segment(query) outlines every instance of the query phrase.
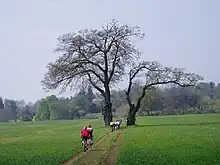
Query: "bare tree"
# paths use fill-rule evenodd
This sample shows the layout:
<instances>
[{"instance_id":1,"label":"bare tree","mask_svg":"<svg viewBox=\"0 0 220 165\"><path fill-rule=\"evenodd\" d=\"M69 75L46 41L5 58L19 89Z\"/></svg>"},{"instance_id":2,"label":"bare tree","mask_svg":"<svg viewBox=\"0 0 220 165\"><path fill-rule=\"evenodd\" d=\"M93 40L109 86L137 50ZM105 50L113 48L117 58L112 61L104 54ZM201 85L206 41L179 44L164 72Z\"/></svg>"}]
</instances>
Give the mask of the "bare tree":
<instances>
[{"instance_id":1,"label":"bare tree","mask_svg":"<svg viewBox=\"0 0 220 165\"><path fill-rule=\"evenodd\" d=\"M139 27L131 27L127 25L119 25L117 21L113 20L100 30L82 30L77 33L70 33L63 35L58 38L59 43L57 49L54 51L63 54L54 62L49 63L47 72L43 81L42 80L43 86L47 89L55 89L62 86L62 91L66 90L68 87L72 88L75 86L79 87L82 86L88 86L90 83L104 97L105 105L103 113L105 124L109 125L112 120L112 105L110 97L110 87L117 84L122 79L125 74L125 67L133 62L135 58L139 57L139 51L135 48L134 43L137 39L141 39L145 36L140 32Z\"/></svg>"},{"instance_id":2,"label":"bare tree","mask_svg":"<svg viewBox=\"0 0 220 165\"><path fill-rule=\"evenodd\" d=\"M164 67L160 64L158 62L152 61L143 61L138 64L139 65L134 65L132 69L130 70L129 75L129 82L127 90L125 91L126 95L126 98L128 102L129 108L130 106L129 112L127 118L127 125L135 125L135 120L136 120L135 116L138 111L140 108L142 99L143 99L146 93L146 90L153 86L157 85L170 84L170 83L175 84L182 87L192 86L196 85L198 81L203 79L202 77L196 74L192 73L188 73L184 72L184 69L168 67ZM142 75L144 74L146 79L142 91L135 104L131 102L130 94L132 86L136 78L144 76Z\"/></svg>"}]
</instances>

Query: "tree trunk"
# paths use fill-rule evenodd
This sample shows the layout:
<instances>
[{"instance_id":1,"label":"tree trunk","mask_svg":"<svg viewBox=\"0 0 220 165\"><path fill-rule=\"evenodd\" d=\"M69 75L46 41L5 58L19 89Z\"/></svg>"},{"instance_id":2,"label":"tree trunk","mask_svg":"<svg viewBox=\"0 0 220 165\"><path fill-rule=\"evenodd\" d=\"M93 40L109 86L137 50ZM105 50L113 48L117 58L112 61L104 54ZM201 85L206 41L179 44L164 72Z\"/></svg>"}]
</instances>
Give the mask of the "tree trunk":
<instances>
[{"instance_id":1,"label":"tree trunk","mask_svg":"<svg viewBox=\"0 0 220 165\"><path fill-rule=\"evenodd\" d=\"M103 114L104 118L105 126L109 126L110 125L110 121L111 123L113 118L112 112L112 108L111 97L110 92L109 85L105 85L105 105L103 110Z\"/></svg>"},{"instance_id":2,"label":"tree trunk","mask_svg":"<svg viewBox=\"0 0 220 165\"><path fill-rule=\"evenodd\" d=\"M147 116L150 116L150 112L151 111L147 110Z\"/></svg>"},{"instance_id":3,"label":"tree trunk","mask_svg":"<svg viewBox=\"0 0 220 165\"><path fill-rule=\"evenodd\" d=\"M109 103L105 105L103 114L104 118L105 126L109 126L110 124L111 121L112 123L112 117L113 119L112 112L112 103Z\"/></svg>"},{"instance_id":4,"label":"tree trunk","mask_svg":"<svg viewBox=\"0 0 220 165\"><path fill-rule=\"evenodd\" d=\"M129 112L128 113L127 122L127 126L130 126L135 125L136 117L136 111L137 113L136 108L133 104L130 108Z\"/></svg>"},{"instance_id":5,"label":"tree trunk","mask_svg":"<svg viewBox=\"0 0 220 165\"><path fill-rule=\"evenodd\" d=\"M109 126L112 121L113 116L112 115L112 105L110 95L110 91L108 87L106 87L105 92L106 93L105 100L104 112L103 113L104 118L105 126Z\"/></svg>"}]
</instances>

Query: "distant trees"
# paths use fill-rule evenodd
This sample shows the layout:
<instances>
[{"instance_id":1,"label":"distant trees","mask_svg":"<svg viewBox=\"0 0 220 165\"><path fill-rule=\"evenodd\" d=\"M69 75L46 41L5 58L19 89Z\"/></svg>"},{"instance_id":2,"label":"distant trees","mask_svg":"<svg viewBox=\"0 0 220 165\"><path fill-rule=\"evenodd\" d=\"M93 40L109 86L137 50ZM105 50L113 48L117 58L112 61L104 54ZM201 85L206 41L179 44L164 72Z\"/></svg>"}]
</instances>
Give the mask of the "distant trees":
<instances>
[{"instance_id":1,"label":"distant trees","mask_svg":"<svg viewBox=\"0 0 220 165\"><path fill-rule=\"evenodd\" d=\"M30 109L31 109L30 105L25 105L20 112L20 119L23 121L32 121L32 119L34 115L35 114L31 113Z\"/></svg>"},{"instance_id":2,"label":"distant trees","mask_svg":"<svg viewBox=\"0 0 220 165\"><path fill-rule=\"evenodd\" d=\"M17 109L18 111L16 103L14 100L5 99L4 102L4 106L6 110L11 111L15 122L17 121L17 114L18 113Z\"/></svg>"},{"instance_id":3,"label":"distant trees","mask_svg":"<svg viewBox=\"0 0 220 165\"><path fill-rule=\"evenodd\" d=\"M218 113L219 111L219 99L217 96L220 94L218 90L218 86L214 86L214 92L215 94L213 99L211 99L209 94L210 92L209 86L208 84L210 83L199 83L195 88L193 87L184 87L186 88L179 87L175 87L167 88L163 89L158 87L157 90L157 94L156 99L160 100L161 103L162 101L163 107L161 108L157 108L153 110L153 113L159 112L162 114L181 114L202 113ZM208 88L200 88L200 86L205 86ZM145 102L144 99L143 102Z\"/></svg>"},{"instance_id":4,"label":"distant trees","mask_svg":"<svg viewBox=\"0 0 220 165\"><path fill-rule=\"evenodd\" d=\"M72 98L69 105L70 111L72 115L71 119L72 118L77 118L75 117L80 118L81 116L85 116L86 112L87 114L87 109L88 107L86 103L87 99L86 101L86 95L85 91L83 91L79 92L74 98Z\"/></svg>"},{"instance_id":5,"label":"distant trees","mask_svg":"<svg viewBox=\"0 0 220 165\"><path fill-rule=\"evenodd\" d=\"M55 96L56 95L53 95L46 97L48 104L48 111L50 120L59 120L66 119L68 116L68 102L69 102L67 98L67 100L65 99L60 98L62 99L60 99Z\"/></svg>"},{"instance_id":6,"label":"distant trees","mask_svg":"<svg viewBox=\"0 0 220 165\"><path fill-rule=\"evenodd\" d=\"M156 88L152 87L147 89L146 88L146 93L142 100L141 105L139 112L140 115L142 115L144 111L147 112L148 117L149 116L151 111L153 111L155 109L161 109L163 108L161 103L163 102L159 102L159 100L157 98Z\"/></svg>"},{"instance_id":7,"label":"distant trees","mask_svg":"<svg viewBox=\"0 0 220 165\"><path fill-rule=\"evenodd\" d=\"M2 97L0 97L0 110L5 108L4 107L4 106Z\"/></svg>"},{"instance_id":8,"label":"distant trees","mask_svg":"<svg viewBox=\"0 0 220 165\"><path fill-rule=\"evenodd\" d=\"M52 95L40 100L38 105L37 108L36 116L36 120L58 120L67 119L69 114L68 112L69 110L68 103L69 105L69 99L67 98L58 98L54 95Z\"/></svg>"},{"instance_id":9,"label":"distant trees","mask_svg":"<svg viewBox=\"0 0 220 165\"><path fill-rule=\"evenodd\" d=\"M42 98L38 106L36 114L36 119L39 120L49 120L50 118L50 109L49 102L47 98L43 99Z\"/></svg>"},{"instance_id":10,"label":"distant trees","mask_svg":"<svg viewBox=\"0 0 220 165\"><path fill-rule=\"evenodd\" d=\"M79 118L85 116L86 114L100 112L101 110L102 109L98 109L95 103L92 102L95 97L91 88L90 89L89 87L87 92L83 89L73 97L69 98L58 98L54 95L49 96L41 100L38 105L36 115L36 120L53 120L72 119Z\"/></svg>"},{"instance_id":11,"label":"distant trees","mask_svg":"<svg viewBox=\"0 0 220 165\"><path fill-rule=\"evenodd\" d=\"M18 120L27 121L32 121L32 119L35 114L36 110L33 110L34 106L35 105L31 103L27 103L27 105L24 100L18 100L20 101L15 101L17 108L17 118Z\"/></svg>"},{"instance_id":12,"label":"distant trees","mask_svg":"<svg viewBox=\"0 0 220 165\"><path fill-rule=\"evenodd\" d=\"M194 87L168 86L153 86L147 89L145 95L141 101L140 108L136 114L137 115L175 115L184 114L207 113L220 113L220 94L219 85L210 86L210 83L201 82ZM33 103L27 103L23 100L16 100L4 99L4 109L0 109L0 121L14 120L16 115L16 120L30 121L34 118L37 120L62 120L69 119L86 118L90 116L93 116L92 113L97 113L101 114L101 111L104 106L104 101L103 97L94 92L90 89L80 90L82 91L69 98L59 98L54 95L49 96ZM111 91L112 108L115 112L114 115L127 115L130 109L127 103L126 95L124 90L115 90L117 89ZM132 85L129 97L132 103L136 105L139 97L141 96L144 86L141 82L134 81ZM11 111L16 108L16 114ZM12 103L15 102L16 106Z\"/></svg>"}]
</instances>

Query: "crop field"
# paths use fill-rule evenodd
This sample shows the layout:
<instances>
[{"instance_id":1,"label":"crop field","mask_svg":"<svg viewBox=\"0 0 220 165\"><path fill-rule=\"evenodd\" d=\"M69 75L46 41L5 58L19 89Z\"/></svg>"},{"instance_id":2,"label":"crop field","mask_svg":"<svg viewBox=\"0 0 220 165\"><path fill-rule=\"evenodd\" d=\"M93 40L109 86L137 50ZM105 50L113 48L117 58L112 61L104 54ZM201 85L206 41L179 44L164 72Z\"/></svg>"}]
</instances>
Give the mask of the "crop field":
<instances>
[{"instance_id":1,"label":"crop field","mask_svg":"<svg viewBox=\"0 0 220 165\"><path fill-rule=\"evenodd\" d=\"M0 165L54 165L59 164L65 160L68 160L73 154L82 150L81 146L80 131L85 125L92 124L95 129L94 136L95 136L95 140L103 136L105 132L109 129L103 127L103 120L75 120L73 121L50 121L46 122L26 123L16 123L0 124Z\"/></svg>"},{"instance_id":2,"label":"crop field","mask_svg":"<svg viewBox=\"0 0 220 165\"><path fill-rule=\"evenodd\" d=\"M66 160L70 160L75 153L82 151L80 137L80 131L84 125L92 124L94 128L95 144L93 149L84 154L74 162L74 160L70 161L73 164L88 164L93 162L93 165L112 165L116 164L121 165L128 165L126 164L138 165L220 165L220 115L188 115L184 116L169 116L147 117L138 117L137 122L138 126L128 128L124 127L120 130L106 135L111 129L103 127L103 120L84 120L62 121L50 121L30 123L0 123L0 165L57 165L61 164ZM103 139L98 142L97 139Z\"/></svg>"},{"instance_id":3,"label":"crop field","mask_svg":"<svg viewBox=\"0 0 220 165\"><path fill-rule=\"evenodd\" d=\"M177 116L157 117L153 117L139 118L138 121L139 126L137 127L130 128L126 130L124 138L118 159L118 165L124 165L128 164L137 165L202 165L220 165L220 115L196 115L194 116Z\"/></svg>"}]
</instances>

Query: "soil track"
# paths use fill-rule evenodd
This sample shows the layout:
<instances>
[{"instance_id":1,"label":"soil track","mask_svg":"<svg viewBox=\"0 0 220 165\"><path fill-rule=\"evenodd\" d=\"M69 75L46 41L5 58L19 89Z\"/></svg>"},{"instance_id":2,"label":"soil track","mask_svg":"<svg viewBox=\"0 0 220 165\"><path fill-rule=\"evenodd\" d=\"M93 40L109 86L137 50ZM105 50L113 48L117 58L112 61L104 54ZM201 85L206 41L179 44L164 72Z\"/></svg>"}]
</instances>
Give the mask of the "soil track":
<instances>
[{"instance_id":1,"label":"soil track","mask_svg":"<svg viewBox=\"0 0 220 165\"><path fill-rule=\"evenodd\" d=\"M120 132L117 137L116 142L112 145L107 157L105 161L104 165L115 165L117 164L117 160L118 154L120 150L120 146L122 142L123 138L123 136L122 132Z\"/></svg>"},{"instance_id":2,"label":"soil track","mask_svg":"<svg viewBox=\"0 0 220 165\"><path fill-rule=\"evenodd\" d=\"M69 160L63 163L62 165L89 165L114 165L117 163L117 155L119 151L119 147L122 140L122 133L119 129L119 131L111 132L112 133L107 133L100 139L86 152L81 152L77 153Z\"/></svg>"},{"instance_id":3,"label":"soil track","mask_svg":"<svg viewBox=\"0 0 220 165\"><path fill-rule=\"evenodd\" d=\"M82 152L78 152L73 155L71 159L68 160L63 162L61 165L72 165L73 163L74 162L78 160L80 158L86 155L93 147L97 146L103 141L107 138L110 133L109 132L105 134L102 138L98 139L96 143L86 152L80 151Z\"/></svg>"}]
</instances>

